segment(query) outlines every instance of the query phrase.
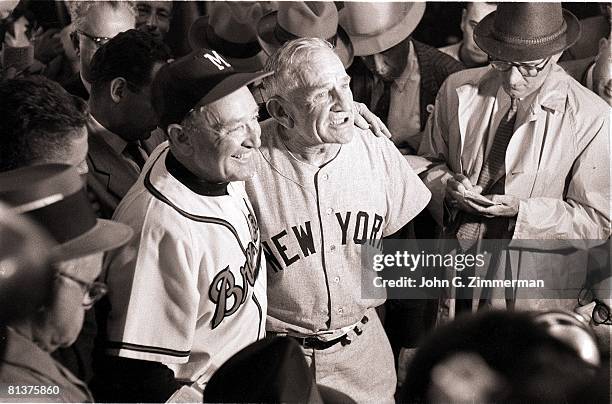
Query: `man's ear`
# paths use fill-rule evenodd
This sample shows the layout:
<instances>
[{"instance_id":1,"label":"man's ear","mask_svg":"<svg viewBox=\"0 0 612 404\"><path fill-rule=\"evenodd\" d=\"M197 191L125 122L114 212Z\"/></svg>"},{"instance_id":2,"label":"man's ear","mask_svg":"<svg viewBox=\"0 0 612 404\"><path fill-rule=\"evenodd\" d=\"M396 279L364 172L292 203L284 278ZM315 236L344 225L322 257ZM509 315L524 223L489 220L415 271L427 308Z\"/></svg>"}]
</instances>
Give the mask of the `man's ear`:
<instances>
[{"instance_id":1,"label":"man's ear","mask_svg":"<svg viewBox=\"0 0 612 404\"><path fill-rule=\"evenodd\" d=\"M266 107L269 114L277 121L283 126L289 129L294 128L294 121L287 111L286 107L287 103L284 99L278 96L272 96L266 103Z\"/></svg>"},{"instance_id":2,"label":"man's ear","mask_svg":"<svg viewBox=\"0 0 612 404\"><path fill-rule=\"evenodd\" d=\"M127 81L121 77L117 77L111 81L110 86L110 94L111 98L115 103L119 103L124 96L127 90Z\"/></svg>"},{"instance_id":3,"label":"man's ear","mask_svg":"<svg viewBox=\"0 0 612 404\"><path fill-rule=\"evenodd\" d=\"M185 131L183 126L179 124L170 124L167 128L167 133L169 141L174 150L177 150L179 154L184 155L191 155L193 151L191 140L189 135Z\"/></svg>"},{"instance_id":4,"label":"man's ear","mask_svg":"<svg viewBox=\"0 0 612 404\"><path fill-rule=\"evenodd\" d=\"M70 33L70 37L72 45L75 51L76 56L80 56L80 43L79 39L78 34L76 31L72 31L74 32Z\"/></svg>"},{"instance_id":5,"label":"man's ear","mask_svg":"<svg viewBox=\"0 0 612 404\"><path fill-rule=\"evenodd\" d=\"M463 33L465 33L468 22L467 19L467 9L464 7L462 10L462 14L461 18L460 27Z\"/></svg>"}]
</instances>

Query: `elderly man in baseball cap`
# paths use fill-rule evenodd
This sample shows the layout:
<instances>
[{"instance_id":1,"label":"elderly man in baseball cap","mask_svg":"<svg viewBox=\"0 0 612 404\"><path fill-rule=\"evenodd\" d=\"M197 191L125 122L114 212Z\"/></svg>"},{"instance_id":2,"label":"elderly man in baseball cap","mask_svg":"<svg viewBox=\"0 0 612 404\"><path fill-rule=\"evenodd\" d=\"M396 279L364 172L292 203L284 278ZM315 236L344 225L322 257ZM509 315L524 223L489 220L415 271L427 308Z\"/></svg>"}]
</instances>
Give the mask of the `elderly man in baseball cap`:
<instances>
[{"instance_id":1,"label":"elderly man in baseball cap","mask_svg":"<svg viewBox=\"0 0 612 404\"><path fill-rule=\"evenodd\" d=\"M108 291L106 285L96 280L101 273L103 253L125 244L132 237L132 231L128 226L115 222L97 219L88 201L82 180L74 167L58 164L43 164L0 173L0 200L8 204L12 215L22 214L42 226L57 244L51 245L42 236L28 235L34 240L42 240L37 247L42 255L50 251L54 269L51 273L51 283L47 278L39 276L20 267L15 259L1 259L2 284L8 283L18 287L21 280L29 278L34 282L29 286L39 291L36 295L49 297L37 305L36 310L8 321L6 348L1 364L0 381L3 385L38 386L39 390L14 391L16 395L27 401L40 399L40 395L65 402L77 402L92 401L92 397L85 383L49 355L60 347L68 347L74 343L82 329L85 312ZM90 346L82 346L84 355L91 354L92 337ZM27 289L19 299L29 296ZM31 302L26 300L23 307L28 307ZM18 242L18 237L6 243ZM85 357L80 358L86 362L92 359ZM0 287L4 296L5 287ZM50 287L47 294L44 287ZM9 290L9 296L15 292Z\"/></svg>"},{"instance_id":2,"label":"elderly man in baseball cap","mask_svg":"<svg viewBox=\"0 0 612 404\"><path fill-rule=\"evenodd\" d=\"M580 240L606 240L610 235L610 110L608 105L569 76L557 63L561 53L575 42L581 33L577 18L562 8L560 3L500 3L496 11L484 18L474 29L475 43L489 55L490 66L463 71L450 76L441 89L418 154L436 163L423 177L433 195L430 207L435 217L444 228L444 237L458 239L462 250L470 250L482 239L507 239L512 247L520 240ZM547 280L547 290L558 289L552 283L569 275L568 271L586 267L582 253L574 255L512 250L499 254L497 278ZM518 289L500 298L501 303L538 305L542 307L574 305L577 295L570 301L538 300L539 294L534 290L526 297L527 289ZM529 245L534 250L553 248L549 241ZM484 297L480 305L494 303L489 297ZM519 301L517 295L534 299ZM467 303L472 303L471 297L466 296Z\"/></svg>"},{"instance_id":3,"label":"elderly man in baseball cap","mask_svg":"<svg viewBox=\"0 0 612 404\"><path fill-rule=\"evenodd\" d=\"M258 107L247 86L269 74L260 72L240 73L217 51L202 48L163 67L157 73L152 87L154 104L161 128L165 130L169 140L156 148L143 168L141 176L116 209L114 218L131 226L137 235L126 249L109 256L107 282L113 290L107 328L106 357L97 372L92 388L98 399L104 401L125 401L164 402L176 392L184 401L186 395L198 401L202 400L202 391L212 373L237 351L264 336L267 303L265 260L262 255L259 226L244 188L244 182L254 174L254 154L260 143ZM129 253L138 250L134 257Z\"/></svg>"}]
</instances>

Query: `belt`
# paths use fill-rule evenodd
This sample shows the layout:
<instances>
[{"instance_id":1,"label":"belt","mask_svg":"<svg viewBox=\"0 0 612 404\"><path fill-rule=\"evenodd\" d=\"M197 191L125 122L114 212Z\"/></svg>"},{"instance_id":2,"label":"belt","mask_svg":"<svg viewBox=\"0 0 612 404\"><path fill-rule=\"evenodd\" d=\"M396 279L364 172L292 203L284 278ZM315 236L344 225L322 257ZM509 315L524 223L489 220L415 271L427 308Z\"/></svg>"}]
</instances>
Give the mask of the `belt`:
<instances>
[{"instance_id":1,"label":"belt","mask_svg":"<svg viewBox=\"0 0 612 404\"><path fill-rule=\"evenodd\" d=\"M326 341L322 340L315 337L303 337L289 336L296 341L302 346L307 349L324 350L329 348L339 343L345 345L351 342L350 341L347 336L347 334L345 334L333 340Z\"/></svg>"},{"instance_id":2,"label":"belt","mask_svg":"<svg viewBox=\"0 0 612 404\"><path fill-rule=\"evenodd\" d=\"M351 343L351 338L349 338L348 332L336 338L331 340L326 341L315 337L303 337L287 335L299 343L303 347L307 349L324 350L329 348L339 343L340 343L344 346ZM353 329L353 330L357 336L361 335L363 331L360 327L356 326ZM365 325L369 320L367 316L364 316L360 322Z\"/></svg>"}]
</instances>

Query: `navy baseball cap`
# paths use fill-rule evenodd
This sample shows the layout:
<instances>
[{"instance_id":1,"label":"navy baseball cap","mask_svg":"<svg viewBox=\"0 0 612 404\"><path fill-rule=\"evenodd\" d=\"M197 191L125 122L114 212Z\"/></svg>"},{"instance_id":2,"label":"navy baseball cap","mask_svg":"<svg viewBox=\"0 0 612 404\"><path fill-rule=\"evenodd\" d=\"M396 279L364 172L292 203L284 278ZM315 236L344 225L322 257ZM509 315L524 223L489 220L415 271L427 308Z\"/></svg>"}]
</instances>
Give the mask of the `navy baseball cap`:
<instances>
[{"instance_id":1,"label":"navy baseball cap","mask_svg":"<svg viewBox=\"0 0 612 404\"><path fill-rule=\"evenodd\" d=\"M159 119L160 128L166 129L170 124L181 122L190 110L197 105L202 106L212 103L237 90L273 73L270 72L237 72L225 58L214 50L201 48L162 67L155 76L152 87L153 104Z\"/></svg>"}]
</instances>

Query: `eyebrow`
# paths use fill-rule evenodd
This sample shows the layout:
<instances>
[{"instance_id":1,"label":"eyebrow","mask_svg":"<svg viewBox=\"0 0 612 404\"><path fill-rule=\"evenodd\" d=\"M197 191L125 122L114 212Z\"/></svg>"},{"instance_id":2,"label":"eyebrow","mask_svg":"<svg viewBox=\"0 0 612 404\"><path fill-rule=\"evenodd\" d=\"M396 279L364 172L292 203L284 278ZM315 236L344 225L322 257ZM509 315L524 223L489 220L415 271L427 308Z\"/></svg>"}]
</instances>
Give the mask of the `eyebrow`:
<instances>
[{"instance_id":1,"label":"eyebrow","mask_svg":"<svg viewBox=\"0 0 612 404\"><path fill-rule=\"evenodd\" d=\"M234 119L220 123L220 126L230 126L234 124L243 122L246 117L245 115L245 117ZM259 107L255 107L251 112L252 112L251 115L255 115L259 113Z\"/></svg>"}]
</instances>

